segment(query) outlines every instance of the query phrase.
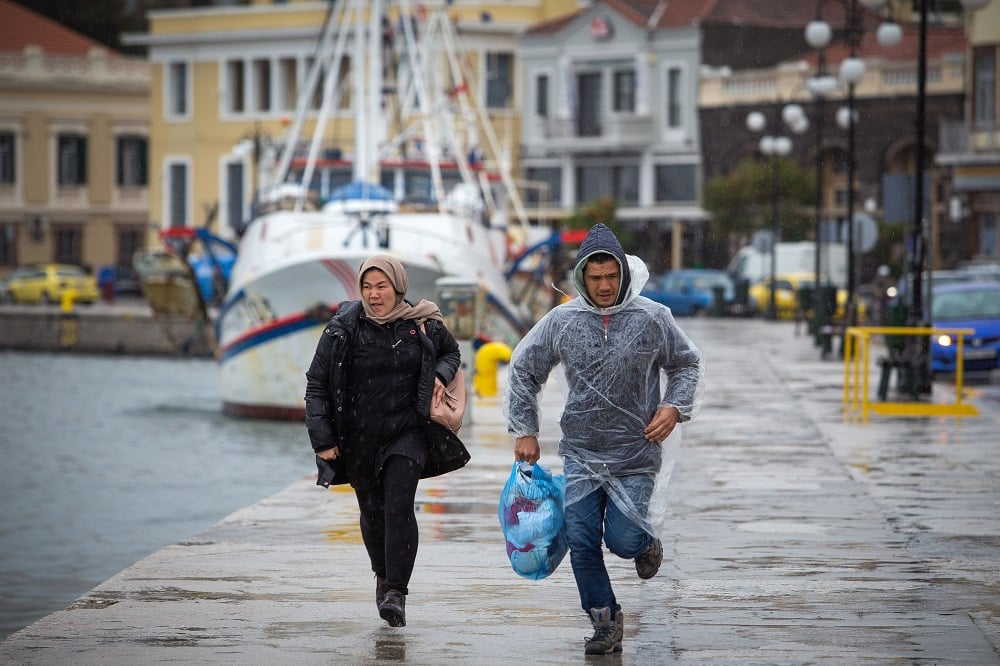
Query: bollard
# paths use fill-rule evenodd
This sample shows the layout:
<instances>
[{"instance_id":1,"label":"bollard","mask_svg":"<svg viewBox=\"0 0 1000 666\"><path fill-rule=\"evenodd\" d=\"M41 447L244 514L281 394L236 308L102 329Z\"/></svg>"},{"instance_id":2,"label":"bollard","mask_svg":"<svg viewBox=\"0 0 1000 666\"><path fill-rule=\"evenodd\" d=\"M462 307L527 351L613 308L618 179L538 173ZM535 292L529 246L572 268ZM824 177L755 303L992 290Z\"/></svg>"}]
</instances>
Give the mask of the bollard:
<instances>
[{"instance_id":1,"label":"bollard","mask_svg":"<svg viewBox=\"0 0 1000 666\"><path fill-rule=\"evenodd\" d=\"M721 286L714 286L712 289L713 294L712 313L714 317L721 317L725 315L725 287Z\"/></svg>"},{"instance_id":2,"label":"bollard","mask_svg":"<svg viewBox=\"0 0 1000 666\"><path fill-rule=\"evenodd\" d=\"M74 302L77 292L72 289L66 289L61 296L60 308L62 313L60 317L59 334L59 343L60 347L65 348L75 347L79 339L79 317L73 312Z\"/></svg>"},{"instance_id":3,"label":"bollard","mask_svg":"<svg viewBox=\"0 0 1000 666\"><path fill-rule=\"evenodd\" d=\"M489 342L481 346L475 356L475 372L473 382L478 395L482 397L491 397L498 394L497 369L500 362L510 362L512 350L508 345L500 342Z\"/></svg>"},{"instance_id":4,"label":"bollard","mask_svg":"<svg viewBox=\"0 0 1000 666\"><path fill-rule=\"evenodd\" d=\"M61 311L64 313L70 313L73 311L74 303L77 293L75 289L67 289L62 293L61 300Z\"/></svg>"}]
</instances>

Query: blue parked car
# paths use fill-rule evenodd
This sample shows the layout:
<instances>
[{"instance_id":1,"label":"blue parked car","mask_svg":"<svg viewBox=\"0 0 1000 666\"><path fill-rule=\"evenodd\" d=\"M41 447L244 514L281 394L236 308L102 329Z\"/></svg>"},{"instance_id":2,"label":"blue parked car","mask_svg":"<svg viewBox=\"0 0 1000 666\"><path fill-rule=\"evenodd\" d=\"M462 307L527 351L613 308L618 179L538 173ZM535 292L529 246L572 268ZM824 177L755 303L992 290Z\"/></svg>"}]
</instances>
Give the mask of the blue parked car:
<instances>
[{"instance_id":1,"label":"blue parked car","mask_svg":"<svg viewBox=\"0 0 1000 666\"><path fill-rule=\"evenodd\" d=\"M723 291L724 306L727 310L735 297L735 288L731 277L724 270L706 269L684 269L668 272L657 278L651 278L642 292L644 296L670 307L675 316L699 316L711 311L715 300L715 288L720 287Z\"/></svg>"},{"instance_id":2,"label":"blue parked car","mask_svg":"<svg viewBox=\"0 0 1000 666\"><path fill-rule=\"evenodd\" d=\"M970 281L934 287L931 308L933 326L944 328L972 328L976 333L964 337L963 360L964 371L987 371L1000 368L1000 281ZM949 335L934 336L931 342L931 368L933 372L954 373L956 369L956 341Z\"/></svg>"}]
</instances>

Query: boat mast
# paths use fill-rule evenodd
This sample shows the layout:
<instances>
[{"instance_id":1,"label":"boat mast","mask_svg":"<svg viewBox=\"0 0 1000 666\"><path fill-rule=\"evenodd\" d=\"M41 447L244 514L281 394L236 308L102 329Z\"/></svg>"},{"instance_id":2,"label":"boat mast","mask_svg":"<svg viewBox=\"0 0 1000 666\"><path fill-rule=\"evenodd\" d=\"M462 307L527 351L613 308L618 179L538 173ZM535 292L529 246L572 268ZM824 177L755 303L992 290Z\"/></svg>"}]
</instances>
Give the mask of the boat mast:
<instances>
[{"instance_id":1,"label":"boat mast","mask_svg":"<svg viewBox=\"0 0 1000 666\"><path fill-rule=\"evenodd\" d=\"M355 130L352 175L355 182L380 183L380 160L420 133L431 176L434 197L440 207L446 197L441 169L442 145L447 145L465 182L477 184L492 212L498 210L485 169L476 175L469 163L466 143L455 134L462 128L472 136L483 136L489 153L496 162L507 199L519 223L527 226L527 215L510 171L510 157L500 146L490 118L474 89L476 80L464 55L457 31L447 13L445 3L432 0L423 7L431 6L417 36L414 31L413 17L420 13L411 0L398 0L399 17L404 37L403 58L409 79L406 96L397 88L396 103L404 117L414 110L414 123L393 138L388 137L382 98L385 93L382 20L385 15L385 0L344 0L334 3L327 15L316 54L298 98L294 118L284 138L280 159L269 184L272 188L286 182L318 85L322 85L322 102L315 122L295 207L302 210L323 141L326 124L342 98L347 86L353 89L351 96ZM340 76L348 48L347 40L354 37L349 78ZM395 78L397 87L402 84L397 71ZM461 117L461 128L454 115Z\"/></svg>"},{"instance_id":2,"label":"boat mast","mask_svg":"<svg viewBox=\"0 0 1000 666\"><path fill-rule=\"evenodd\" d=\"M378 161L375 157L377 148L376 128L380 126L382 118L381 99L383 87L380 22L383 14L381 0L372 0L368 8L368 24L366 30L363 13L358 11L354 28L355 42L353 70L354 76L354 95L352 99L355 111L355 149L353 159L353 177L356 182L375 183L379 182Z\"/></svg>"},{"instance_id":3,"label":"boat mast","mask_svg":"<svg viewBox=\"0 0 1000 666\"><path fill-rule=\"evenodd\" d=\"M476 81L469 70L468 63L458 55L465 52L459 48L457 32L450 21L443 22L442 36L446 44L454 79L461 82L464 94L458 94L460 104L466 117L472 117L472 124L477 122L486 136L487 143L499 167L498 170L508 198L513 208L518 221L522 226L527 227L527 214L511 174L510 161L507 151L502 150L491 120L478 96L478 91L470 89L469 81ZM485 193L490 191L488 185L481 187ZM486 178L485 174L481 174L481 178Z\"/></svg>"},{"instance_id":4,"label":"boat mast","mask_svg":"<svg viewBox=\"0 0 1000 666\"><path fill-rule=\"evenodd\" d=\"M441 151L437 132L434 106L431 102L425 74L430 75L433 70L427 47L432 41L428 20L422 27L419 42L413 30L412 18L415 14L409 0L400 0L399 7L404 36L404 45L411 78L412 91L416 96L420 130L423 135L423 144L430 167L432 183L436 200L439 207L445 198L444 186L440 166ZM396 102L402 105L402 96ZM445 109L436 109L439 114Z\"/></svg>"},{"instance_id":5,"label":"boat mast","mask_svg":"<svg viewBox=\"0 0 1000 666\"><path fill-rule=\"evenodd\" d=\"M330 71L337 73L344 49L345 33L341 29L338 33L338 27L342 26L347 12L348 2L337 3L338 12L332 6L327 14L321 38L314 56L313 63L307 74L303 87L299 93L293 120L282 141L281 158L269 185L275 187L286 181L296 151L296 147L312 102L314 92L319 84L320 75L324 72L324 65L330 58L331 48L335 53L333 59L338 68ZM298 200L300 207L306 193L302 191ZM335 49L333 43L335 33L338 37ZM324 81L324 91L329 83Z\"/></svg>"}]
</instances>

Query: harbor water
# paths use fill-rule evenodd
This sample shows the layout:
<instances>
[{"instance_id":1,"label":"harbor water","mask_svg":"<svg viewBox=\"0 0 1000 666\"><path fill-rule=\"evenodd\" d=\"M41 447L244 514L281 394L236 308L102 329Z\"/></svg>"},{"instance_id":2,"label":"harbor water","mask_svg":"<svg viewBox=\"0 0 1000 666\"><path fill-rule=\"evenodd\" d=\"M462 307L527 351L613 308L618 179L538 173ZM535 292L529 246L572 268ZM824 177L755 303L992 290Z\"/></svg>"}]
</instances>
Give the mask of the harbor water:
<instances>
[{"instance_id":1,"label":"harbor water","mask_svg":"<svg viewBox=\"0 0 1000 666\"><path fill-rule=\"evenodd\" d=\"M221 414L215 361L9 352L0 352L0 451L3 473L0 501L0 639L65 606L111 576L161 548L201 532L232 512L277 492L315 469L302 423L237 420Z\"/></svg>"}]
</instances>

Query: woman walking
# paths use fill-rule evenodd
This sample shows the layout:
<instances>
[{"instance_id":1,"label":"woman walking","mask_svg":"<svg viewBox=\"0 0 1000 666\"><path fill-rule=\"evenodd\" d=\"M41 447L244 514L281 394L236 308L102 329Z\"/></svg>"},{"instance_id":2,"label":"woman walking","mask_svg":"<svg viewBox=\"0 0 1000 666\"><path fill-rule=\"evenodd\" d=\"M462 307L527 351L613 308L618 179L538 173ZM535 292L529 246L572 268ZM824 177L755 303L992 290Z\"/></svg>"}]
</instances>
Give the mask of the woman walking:
<instances>
[{"instance_id":1,"label":"woman walking","mask_svg":"<svg viewBox=\"0 0 1000 666\"><path fill-rule=\"evenodd\" d=\"M323 332L306 377L306 424L320 474L318 484L351 483L359 503L361 532L376 580L376 601L380 615L391 627L405 626L405 601L418 547L418 532L414 504L418 480L457 469L467 464L470 455L455 434L428 419L431 401L439 400L461 363L459 346L444 324L437 304L423 299L414 306L404 299L409 283L403 263L388 255L376 255L363 262L358 274L362 300L342 302Z\"/></svg>"}]
</instances>

